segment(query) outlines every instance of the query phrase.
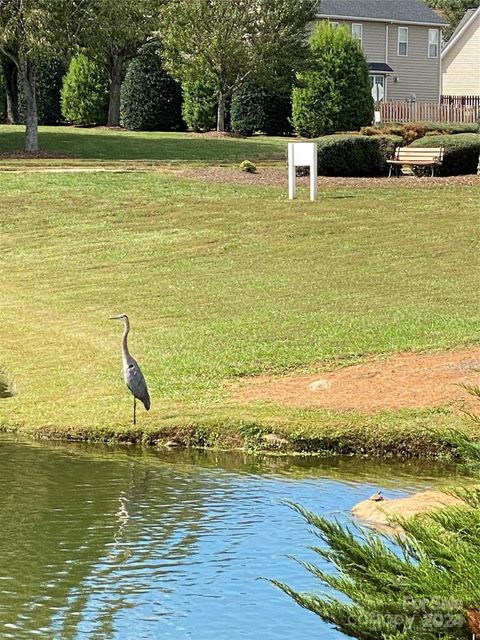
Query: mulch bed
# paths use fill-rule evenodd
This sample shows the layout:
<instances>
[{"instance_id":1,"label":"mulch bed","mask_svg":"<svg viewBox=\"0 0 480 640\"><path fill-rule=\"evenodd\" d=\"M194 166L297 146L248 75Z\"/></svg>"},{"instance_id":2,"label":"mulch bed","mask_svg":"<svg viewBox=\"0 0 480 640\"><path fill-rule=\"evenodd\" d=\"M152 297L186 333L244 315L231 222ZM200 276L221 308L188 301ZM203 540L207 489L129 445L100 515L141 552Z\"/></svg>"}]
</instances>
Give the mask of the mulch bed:
<instances>
[{"instance_id":1,"label":"mulch bed","mask_svg":"<svg viewBox=\"0 0 480 640\"><path fill-rule=\"evenodd\" d=\"M175 175L202 181L208 182L254 186L280 186L287 187L287 169L283 167L259 167L256 173L247 173L242 171L237 167L213 167L187 168L175 169ZM329 177L319 176L318 185L320 189L334 186L338 187L375 188L383 187L388 188L406 187L417 188L432 188L444 185L480 186L480 175L468 175L464 176L418 178L413 176L403 176L399 178L359 178ZM296 180L298 185L307 187L310 179L303 177Z\"/></svg>"}]
</instances>

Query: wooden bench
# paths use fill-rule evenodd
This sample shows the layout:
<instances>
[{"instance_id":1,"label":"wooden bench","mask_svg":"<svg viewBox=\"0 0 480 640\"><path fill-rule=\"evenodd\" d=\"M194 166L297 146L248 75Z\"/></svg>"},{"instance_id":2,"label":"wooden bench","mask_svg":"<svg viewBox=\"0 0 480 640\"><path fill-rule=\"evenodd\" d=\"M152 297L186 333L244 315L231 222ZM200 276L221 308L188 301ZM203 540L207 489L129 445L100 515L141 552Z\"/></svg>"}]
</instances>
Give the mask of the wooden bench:
<instances>
[{"instance_id":1,"label":"wooden bench","mask_svg":"<svg viewBox=\"0 0 480 640\"><path fill-rule=\"evenodd\" d=\"M391 177L393 169L399 178L399 171L401 166L412 166L416 167L427 166L431 167L431 176L434 176L436 167L440 166L444 157L444 147L397 147L393 156L387 161L390 166L389 177Z\"/></svg>"}]
</instances>

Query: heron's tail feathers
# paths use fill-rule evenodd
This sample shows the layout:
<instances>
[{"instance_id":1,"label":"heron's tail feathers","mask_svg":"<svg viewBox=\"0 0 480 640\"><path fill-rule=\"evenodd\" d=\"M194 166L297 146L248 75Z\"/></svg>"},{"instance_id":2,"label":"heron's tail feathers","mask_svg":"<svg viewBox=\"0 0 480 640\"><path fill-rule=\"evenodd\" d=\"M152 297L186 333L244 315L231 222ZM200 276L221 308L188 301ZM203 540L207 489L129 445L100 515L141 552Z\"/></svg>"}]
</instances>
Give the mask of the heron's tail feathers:
<instances>
[{"instance_id":1,"label":"heron's tail feathers","mask_svg":"<svg viewBox=\"0 0 480 640\"><path fill-rule=\"evenodd\" d=\"M151 404L150 398L148 394L147 395L142 401L146 410L149 411Z\"/></svg>"}]
</instances>

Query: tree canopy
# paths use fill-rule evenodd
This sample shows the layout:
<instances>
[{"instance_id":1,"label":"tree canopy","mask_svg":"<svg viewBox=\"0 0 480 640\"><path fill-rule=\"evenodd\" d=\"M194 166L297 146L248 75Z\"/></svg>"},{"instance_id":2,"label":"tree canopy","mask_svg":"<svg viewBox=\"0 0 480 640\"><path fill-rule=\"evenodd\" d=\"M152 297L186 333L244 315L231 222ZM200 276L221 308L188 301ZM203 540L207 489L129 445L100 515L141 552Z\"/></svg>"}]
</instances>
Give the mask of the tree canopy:
<instances>
[{"instance_id":1,"label":"tree canopy","mask_svg":"<svg viewBox=\"0 0 480 640\"><path fill-rule=\"evenodd\" d=\"M444 31L444 35L446 39L449 39L455 29L465 13L468 9L480 7L480 0L426 0L427 4L432 8L441 10L449 24Z\"/></svg>"},{"instance_id":2,"label":"tree canopy","mask_svg":"<svg viewBox=\"0 0 480 640\"><path fill-rule=\"evenodd\" d=\"M81 42L86 51L88 56L106 67L109 83L109 97L108 126L118 126L120 122L120 91L126 63L132 59L147 40L159 26L159 7L163 0L89 0L89 11L90 17L83 31Z\"/></svg>"},{"instance_id":3,"label":"tree canopy","mask_svg":"<svg viewBox=\"0 0 480 640\"><path fill-rule=\"evenodd\" d=\"M28 152L38 150L38 119L35 88L35 69L37 61L45 56L66 50L80 29L89 4L88 0L0 0L0 53L15 64L23 84L24 93L26 130L25 147Z\"/></svg>"},{"instance_id":4,"label":"tree canopy","mask_svg":"<svg viewBox=\"0 0 480 640\"><path fill-rule=\"evenodd\" d=\"M165 61L168 70L183 83L192 83L200 80L214 86L218 100L217 130L223 131L225 127L225 108L227 100L246 80L256 76L266 76L284 63L293 67L301 61L306 50L307 25L313 18L319 0L219 0L171 0L162 11L160 38L163 44Z\"/></svg>"}]
</instances>

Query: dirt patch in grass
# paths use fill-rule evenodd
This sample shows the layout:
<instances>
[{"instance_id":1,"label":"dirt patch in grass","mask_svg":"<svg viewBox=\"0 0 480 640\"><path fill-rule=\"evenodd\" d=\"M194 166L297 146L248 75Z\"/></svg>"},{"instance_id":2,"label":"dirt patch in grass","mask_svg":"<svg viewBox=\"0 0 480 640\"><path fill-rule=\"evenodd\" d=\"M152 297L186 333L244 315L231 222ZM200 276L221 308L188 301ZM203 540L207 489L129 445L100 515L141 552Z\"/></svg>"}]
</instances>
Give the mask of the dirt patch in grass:
<instances>
[{"instance_id":1,"label":"dirt patch in grass","mask_svg":"<svg viewBox=\"0 0 480 640\"><path fill-rule=\"evenodd\" d=\"M450 405L478 408L478 401L473 398L462 385L478 385L480 378L480 347L432 353L401 353L384 360L377 360L313 375L291 376L279 378L259 377L247 380L234 391L235 399L245 402L262 400L297 407L319 407L339 411L355 410L367 414L375 414L384 410L421 409Z\"/></svg>"},{"instance_id":2,"label":"dirt patch in grass","mask_svg":"<svg viewBox=\"0 0 480 640\"><path fill-rule=\"evenodd\" d=\"M225 167L213 166L209 167L176 169L174 173L185 177L208 182L249 185L254 186L282 186L287 187L287 172L286 167L259 167L256 173L245 173L238 167ZM420 178L413 176L403 176L399 178L355 178L319 176L318 181L319 188L334 186L340 187L371 188L386 187L391 188L408 186L409 187L435 188L441 185L469 185L480 186L480 175L467 175L465 176L437 177L432 178L428 177ZM297 179L297 185L308 187L309 177L302 177Z\"/></svg>"}]
</instances>

